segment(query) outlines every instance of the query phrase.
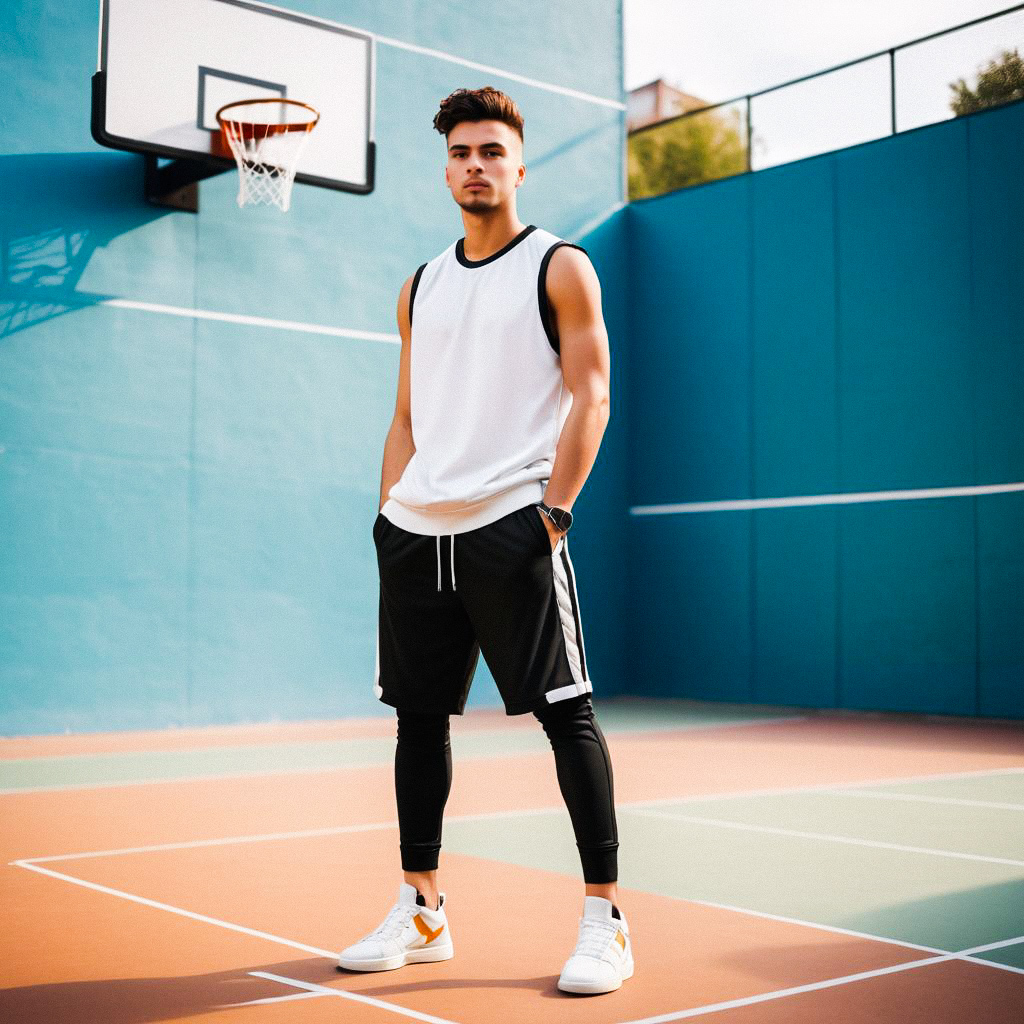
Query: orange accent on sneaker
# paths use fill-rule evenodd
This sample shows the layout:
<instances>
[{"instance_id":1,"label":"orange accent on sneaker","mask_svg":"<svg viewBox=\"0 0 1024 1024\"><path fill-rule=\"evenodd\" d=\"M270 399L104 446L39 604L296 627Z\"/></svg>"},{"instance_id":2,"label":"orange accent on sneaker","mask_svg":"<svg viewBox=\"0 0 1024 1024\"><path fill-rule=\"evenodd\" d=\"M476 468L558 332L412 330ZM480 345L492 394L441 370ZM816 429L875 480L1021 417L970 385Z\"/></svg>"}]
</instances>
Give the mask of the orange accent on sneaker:
<instances>
[{"instance_id":1,"label":"orange accent on sneaker","mask_svg":"<svg viewBox=\"0 0 1024 1024\"><path fill-rule=\"evenodd\" d=\"M621 931L617 931L615 939L620 945L624 952L626 944L624 936Z\"/></svg>"},{"instance_id":2,"label":"orange accent on sneaker","mask_svg":"<svg viewBox=\"0 0 1024 1024\"><path fill-rule=\"evenodd\" d=\"M435 931L431 930L422 919L421 915L417 914L414 919L417 928L425 937L427 945L438 937L443 932L444 928L443 924Z\"/></svg>"}]
</instances>

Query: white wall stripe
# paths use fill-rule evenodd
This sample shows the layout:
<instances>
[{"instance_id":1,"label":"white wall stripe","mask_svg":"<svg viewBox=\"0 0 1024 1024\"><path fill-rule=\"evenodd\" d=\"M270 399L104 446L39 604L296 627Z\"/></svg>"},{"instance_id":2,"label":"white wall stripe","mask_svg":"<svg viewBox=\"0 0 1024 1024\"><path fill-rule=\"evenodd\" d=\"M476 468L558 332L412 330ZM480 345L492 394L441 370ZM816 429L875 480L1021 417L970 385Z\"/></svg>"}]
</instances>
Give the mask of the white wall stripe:
<instances>
[{"instance_id":1,"label":"white wall stripe","mask_svg":"<svg viewBox=\"0 0 1024 1024\"><path fill-rule=\"evenodd\" d=\"M566 240L573 241L577 241L594 230L609 219L616 213L628 204L620 201L588 221L570 235L566 235Z\"/></svg>"},{"instance_id":2,"label":"white wall stripe","mask_svg":"<svg viewBox=\"0 0 1024 1024\"><path fill-rule=\"evenodd\" d=\"M258 316L238 314L167 305L127 299L105 299L93 304L117 308L243 325L373 341L401 344L401 335L337 327Z\"/></svg>"},{"instance_id":3,"label":"white wall stripe","mask_svg":"<svg viewBox=\"0 0 1024 1024\"><path fill-rule=\"evenodd\" d=\"M253 315L177 306L123 298L109 298L82 305L92 305L238 325L379 342L401 345L401 336L397 333L379 332ZM627 204L619 202L591 220L570 235L566 236L567 240L576 240L593 230Z\"/></svg>"},{"instance_id":4,"label":"white wall stripe","mask_svg":"<svg viewBox=\"0 0 1024 1024\"><path fill-rule=\"evenodd\" d=\"M304 18L320 22L333 28L339 25L371 36L375 45L383 44L433 57L452 63L497 75L555 93L567 95L593 103L625 110L626 106L623 102L610 100L583 92L524 77L508 71L471 61L446 52L391 38L378 35L364 28L325 19L303 13ZM267 4L268 6L283 13L294 13L287 9Z\"/></svg>"},{"instance_id":5,"label":"white wall stripe","mask_svg":"<svg viewBox=\"0 0 1024 1024\"><path fill-rule=\"evenodd\" d=\"M786 507L844 504L968 496L1024 491L1024 482L1000 484L937 488L792 496L786 497L754 499L738 499L668 504L630 506L629 513L636 516L760 509Z\"/></svg>"},{"instance_id":6,"label":"white wall stripe","mask_svg":"<svg viewBox=\"0 0 1024 1024\"><path fill-rule=\"evenodd\" d=\"M622 808L643 816L658 817L688 823L708 825L718 827L836 843L943 857L953 859L992 863L1024 868L1024 860L921 847L822 833L746 823L728 820L676 814L647 808L626 807Z\"/></svg>"},{"instance_id":7,"label":"white wall stripe","mask_svg":"<svg viewBox=\"0 0 1024 1024\"><path fill-rule=\"evenodd\" d=\"M564 95L598 105L624 111L627 107L623 102L609 99L584 92L520 75L516 73L456 56L446 52L382 36L375 36L377 43L382 44L428 56L489 74L498 76L556 94Z\"/></svg>"}]
</instances>

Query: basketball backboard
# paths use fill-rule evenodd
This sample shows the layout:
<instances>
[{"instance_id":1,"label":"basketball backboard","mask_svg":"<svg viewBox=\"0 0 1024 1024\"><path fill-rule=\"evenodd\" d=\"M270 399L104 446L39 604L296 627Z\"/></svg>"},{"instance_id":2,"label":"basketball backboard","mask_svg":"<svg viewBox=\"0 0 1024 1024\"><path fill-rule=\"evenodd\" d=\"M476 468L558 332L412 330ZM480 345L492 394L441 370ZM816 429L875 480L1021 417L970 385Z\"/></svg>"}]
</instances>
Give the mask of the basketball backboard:
<instances>
[{"instance_id":1,"label":"basketball backboard","mask_svg":"<svg viewBox=\"0 0 1024 1024\"><path fill-rule=\"evenodd\" d=\"M374 35L330 21L248 0L101 0L98 71L93 79L92 135L101 145L208 166L191 180L234 167L232 155L222 142L215 114L225 103L279 96L308 103L320 111L320 120L301 156L295 181L365 195L374 186Z\"/></svg>"}]
</instances>

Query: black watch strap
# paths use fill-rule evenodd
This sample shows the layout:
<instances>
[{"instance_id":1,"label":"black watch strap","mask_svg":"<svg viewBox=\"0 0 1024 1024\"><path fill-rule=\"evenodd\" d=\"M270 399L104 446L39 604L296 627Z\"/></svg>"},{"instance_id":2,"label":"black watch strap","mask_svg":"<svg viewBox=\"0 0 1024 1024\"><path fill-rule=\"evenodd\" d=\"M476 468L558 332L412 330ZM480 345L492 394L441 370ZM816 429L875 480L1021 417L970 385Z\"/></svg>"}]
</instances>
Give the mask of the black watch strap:
<instances>
[{"instance_id":1,"label":"black watch strap","mask_svg":"<svg viewBox=\"0 0 1024 1024\"><path fill-rule=\"evenodd\" d=\"M573 521L573 516L570 511L556 506L555 507L549 506L543 501L539 501L537 504L553 523L559 532L567 532L571 526Z\"/></svg>"}]
</instances>

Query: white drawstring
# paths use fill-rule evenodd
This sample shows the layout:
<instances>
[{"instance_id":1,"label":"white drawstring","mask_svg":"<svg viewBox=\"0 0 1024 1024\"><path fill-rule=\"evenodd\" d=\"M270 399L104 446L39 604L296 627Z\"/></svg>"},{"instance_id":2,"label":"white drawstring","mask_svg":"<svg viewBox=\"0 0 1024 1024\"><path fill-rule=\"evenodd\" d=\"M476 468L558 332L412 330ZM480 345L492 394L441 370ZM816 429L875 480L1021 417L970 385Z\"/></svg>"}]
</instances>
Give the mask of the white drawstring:
<instances>
[{"instance_id":1,"label":"white drawstring","mask_svg":"<svg viewBox=\"0 0 1024 1024\"><path fill-rule=\"evenodd\" d=\"M436 537L438 578L437 579L437 590L442 591L441 550L441 534ZM456 589L454 570L454 534L450 534L451 556L451 568L452 590Z\"/></svg>"}]
</instances>

